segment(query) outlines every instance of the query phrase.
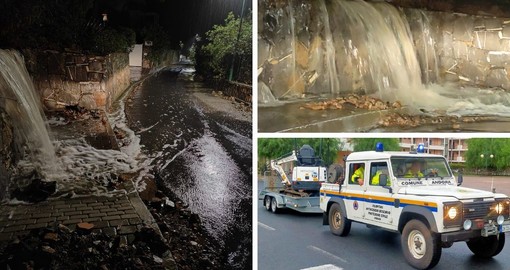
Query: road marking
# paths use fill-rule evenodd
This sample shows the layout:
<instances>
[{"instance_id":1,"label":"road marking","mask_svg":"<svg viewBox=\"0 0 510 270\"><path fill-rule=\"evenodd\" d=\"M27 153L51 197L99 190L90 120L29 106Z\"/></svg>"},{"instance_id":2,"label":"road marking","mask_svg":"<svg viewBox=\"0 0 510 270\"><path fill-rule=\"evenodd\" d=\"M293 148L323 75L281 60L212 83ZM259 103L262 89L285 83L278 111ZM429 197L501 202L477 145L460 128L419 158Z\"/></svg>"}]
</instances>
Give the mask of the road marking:
<instances>
[{"instance_id":1,"label":"road marking","mask_svg":"<svg viewBox=\"0 0 510 270\"><path fill-rule=\"evenodd\" d=\"M324 255L334 259L339 260L345 263L347 263L347 261L346 260L331 253L317 247L312 245L309 245L307 248L318 252Z\"/></svg>"},{"instance_id":2,"label":"road marking","mask_svg":"<svg viewBox=\"0 0 510 270\"><path fill-rule=\"evenodd\" d=\"M338 267L332 264L328 264L324 265L318 266L308 268L304 268L300 270L343 270L343 268Z\"/></svg>"},{"instance_id":3,"label":"road marking","mask_svg":"<svg viewBox=\"0 0 510 270\"><path fill-rule=\"evenodd\" d=\"M258 221L258 225L267 230L273 231L277 230L276 229L269 226L263 223L259 222Z\"/></svg>"}]
</instances>

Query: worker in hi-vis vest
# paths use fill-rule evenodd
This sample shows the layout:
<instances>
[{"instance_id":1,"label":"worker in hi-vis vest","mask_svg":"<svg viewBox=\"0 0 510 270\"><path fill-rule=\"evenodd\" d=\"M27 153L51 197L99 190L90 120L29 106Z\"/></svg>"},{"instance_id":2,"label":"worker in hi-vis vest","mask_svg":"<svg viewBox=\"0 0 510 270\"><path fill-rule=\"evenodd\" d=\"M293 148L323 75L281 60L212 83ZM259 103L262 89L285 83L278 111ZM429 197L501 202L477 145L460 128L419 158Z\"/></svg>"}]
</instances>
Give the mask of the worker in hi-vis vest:
<instances>
[{"instance_id":1,"label":"worker in hi-vis vest","mask_svg":"<svg viewBox=\"0 0 510 270\"><path fill-rule=\"evenodd\" d=\"M364 181L364 165L361 165L353 174L351 177L351 183L358 183L359 185L363 185Z\"/></svg>"},{"instance_id":2,"label":"worker in hi-vis vest","mask_svg":"<svg viewBox=\"0 0 510 270\"><path fill-rule=\"evenodd\" d=\"M371 185L379 185L379 179L381 174L384 174L388 176L388 172L387 168L383 168L383 169L378 170L374 176L373 176L371 181ZM390 186L391 184L391 182L389 178L388 178L386 186Z\"/></svg>"},{"instance_id":3,"label":"worker in hi-vis vest","mask_svg":"<svg viewBox=\"0 0 510 270\"><path fill-rule=\"evenodd\" d=\"M424 177L424 174L420 171L422 170L422 166L420 162L416 160L415 162L414 160L411 166L404 176L406 178L420 178Z\"/></svg>"}]
</instances>

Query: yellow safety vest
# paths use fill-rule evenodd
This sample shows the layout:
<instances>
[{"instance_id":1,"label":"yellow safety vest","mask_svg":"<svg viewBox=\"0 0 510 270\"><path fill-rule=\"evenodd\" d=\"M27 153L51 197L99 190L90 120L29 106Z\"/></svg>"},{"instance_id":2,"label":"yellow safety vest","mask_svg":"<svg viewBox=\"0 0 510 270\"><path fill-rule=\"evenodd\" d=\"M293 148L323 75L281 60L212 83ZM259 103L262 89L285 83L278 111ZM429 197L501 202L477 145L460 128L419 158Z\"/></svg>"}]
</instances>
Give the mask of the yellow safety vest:
<instances>
[{"instance_id":1,"label":"yellow safety vest","mask_svg":"<svg viewBox=\"0 0 510 270\"><path fill-rule=\"evenodd\" d=\"M377 171L375 175L373 177L371 183L371 185L379 185L379 178L382 173L382 171ZM386 186L390 186L391 184L391 182L389 178L388 178Z\"/></svg>"},{"instance_id":2,"label":"yellow safety vest","mask_svg":"<svg viewBox=\"0 0 510 270\"><path fill-rule=\"evenodd\" d=\"M415 175L411 170L408 170L404 176L406 178L412 178L416 177L419 178L424 177L423 172L422 174L419 170Z\"/></svg>"},{"instance_id":3,"label":"yellow safety vest","mask_svg":"<svg viewBox=\"0 0 510 270\"><path fill-rule=\"evenodd\" d=\"M358 183L358 178L364 178L364 167L361 167L359 168L355 171L351 177L351 183Z\"/></svg>"}]
</instances>

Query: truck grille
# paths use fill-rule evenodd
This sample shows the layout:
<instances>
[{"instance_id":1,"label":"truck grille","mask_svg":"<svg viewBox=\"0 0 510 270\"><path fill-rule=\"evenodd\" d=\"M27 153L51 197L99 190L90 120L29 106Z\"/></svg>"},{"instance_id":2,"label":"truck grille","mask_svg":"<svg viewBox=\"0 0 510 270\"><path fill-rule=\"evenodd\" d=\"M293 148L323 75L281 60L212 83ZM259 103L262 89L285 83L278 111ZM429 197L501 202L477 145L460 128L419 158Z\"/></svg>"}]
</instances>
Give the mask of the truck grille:
<instances>
[{"instance_id":1,"label":"truck grille","mask_svg":"<svg viewBox=\"0 0 510 270\"><path fill-rule=\"evenodd\" d=\"M490 209L493 203L494 202L473 202L471 203L464 203L463 214L464 212L464 219L484 219L488 217L490 217Z\"/></svg>"}]
</instances>

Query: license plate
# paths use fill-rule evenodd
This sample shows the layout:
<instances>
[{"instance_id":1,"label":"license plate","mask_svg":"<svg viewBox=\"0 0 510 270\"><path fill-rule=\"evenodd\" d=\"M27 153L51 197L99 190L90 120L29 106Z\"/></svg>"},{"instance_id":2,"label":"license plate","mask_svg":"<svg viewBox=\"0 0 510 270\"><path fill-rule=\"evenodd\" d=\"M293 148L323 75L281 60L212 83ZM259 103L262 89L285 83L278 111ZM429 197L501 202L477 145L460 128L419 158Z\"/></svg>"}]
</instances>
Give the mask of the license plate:
<instances>
[{"instance_id":1,"label":"license plate","mask_svg":"<svg viewBox=\"0 0 510 270\"><path fill-rule=\"evenodd\" d=\"M502 225L502 232L510 232L510 224L508 225Z\"/></svg>"}]
</instances>

